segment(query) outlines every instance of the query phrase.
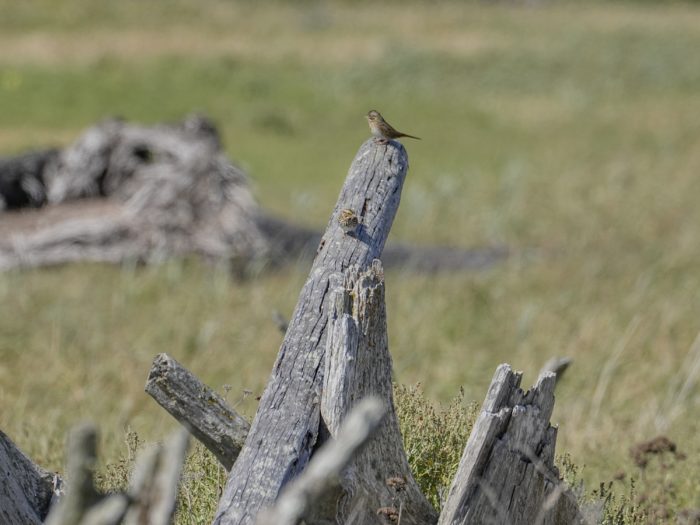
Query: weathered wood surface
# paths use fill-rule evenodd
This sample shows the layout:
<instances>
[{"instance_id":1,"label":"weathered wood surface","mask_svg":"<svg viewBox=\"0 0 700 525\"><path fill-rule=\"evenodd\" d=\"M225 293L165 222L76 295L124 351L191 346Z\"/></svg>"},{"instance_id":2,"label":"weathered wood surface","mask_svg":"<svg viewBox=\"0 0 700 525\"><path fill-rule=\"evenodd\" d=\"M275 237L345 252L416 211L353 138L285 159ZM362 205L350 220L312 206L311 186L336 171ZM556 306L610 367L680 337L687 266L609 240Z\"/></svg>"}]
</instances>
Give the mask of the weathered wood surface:
<instances>
[{"instance_id":1,"label":"weathered wood surface","mask_svg":"<svg viewBox=\"0 0 700 525\"><path fill-rule=\"evenodd\" d=\"M347 466L374 435L378 429L386 412L386 406L380 398L369 397L357 403L344 420L332 440L326 442L318 451L302 474L284 488L273 508L262 512L256 521L257 525L295 525L304 517L308 522L308 515L318 513L319 501L324 495L338 486L342 473ZM354 519L351 521L328 521L328 523L370 523Z\"/></svg>"},{"instance_id":2,"label":"weathered wood surface","mask_svg":"<svg viewBox=\"0 0 700 525\"><path fill-rule=\"evenodd\" d=\"M237 458L244 443L250 426L248 422L227 404L224 399L207 386L170 356L164 353L158 355L154 360L144 389L165 409L182 424L191 431L193 435L213 453L224 467L229 470Z\"/></svg>"},{"instance_id":3,"label":"weathered wood surface","mask_svg":"<svg viewBox=\"0 0 700 525\"><path fill-rule=\"evenodd\" d=\"M549 423L554 403L555 374L551 373L542 374L531 391L524 392L519 388L522 375L513 371L508 365L500 365L496 371L479 416L471 433L439 521L440 525L503 523L514 525L567 525L584 523L574 496L560 479L554 461L556 430Z\"/></svg>"},{"instance_id":4,"label":"weathered wood surface","mask_svg":"<svg viewBox=\"0 0 700 525\"><path fill-rule=\"evenodd\" d=\"M399 204L401 191L408 167L407 155L403 147L396 141L382 146L370 139L362 145L353 162L320 245L308 279L303 288L243 450L231 470L215 519L216 524L251 524L262 508L271 506L285 484L304 470L319 440L320 404L327 330L331 309L330 278L351 266L364 270L381 254ZM347 208L355 210L362 219L362 224L354 236L346 235L337 223L338 212Z\"/></svg>"},{"instance_id":5,"label":"weathered wood surface","mask_svg":"<svg viewBox=\"0 0 700 525\"><path fill-rule=\"evenodd\" d=\"M332 283L332 311L329 322L324 378L321 400L321 417L331 436L336 438L342 421L357 401L368 396L375 396L386 404L388 413L376 436L354 460L341 478L341 489L330 506L334 514L322 517L333 523L360 523L366 525L387 523L378 509L392 509L401 515L401 523L405 525L424 525L437 522L437 514L420 490L412 475L403 447L403 442L393 405L392 362L388 347L385 300L384 275L380 261L375 260L370 269L360 272L356 267L346 270L340 283ZM399 492L388 480L401 480Z\"/></svg>"},{"instance_id":6,"label":"weathered wood surface","mask_svg":"<svg viewBox=\"0 0 700 525\"><path fill-rule=\"evenodd\" d=\"M55 475L48 472L32 462L10 439L7 435L0 431L0 522L4 525L28 525L41 524L46 516L52 501Z\"/></svg>"}]
</instances>

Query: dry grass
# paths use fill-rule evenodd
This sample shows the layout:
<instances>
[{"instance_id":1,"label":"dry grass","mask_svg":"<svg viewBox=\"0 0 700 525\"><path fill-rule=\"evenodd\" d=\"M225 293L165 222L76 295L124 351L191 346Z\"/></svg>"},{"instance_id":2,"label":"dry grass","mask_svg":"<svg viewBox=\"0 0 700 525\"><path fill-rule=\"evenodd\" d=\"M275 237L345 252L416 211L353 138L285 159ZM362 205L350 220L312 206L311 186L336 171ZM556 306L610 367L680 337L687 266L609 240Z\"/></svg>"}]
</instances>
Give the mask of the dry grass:
<instances>
[{"instance_id":1,"label":"dry grass","mask_svg":"<svg viewBox=\"0 0 700 525\"><path fill-rule=\"evenodd\" d=\"M7 0L0 4L3 48L0 76L0 150L9 151L47 141L64 142L86 125L115 112L147 121L178 118L190 109L202 109L221 122L228 150L252 175L261 203L278 213L307 224L323 226L356 147L366 136L361 114L377 106L396 124L426 139L409 145L411 169L392 237L405 241L466 246L495 242L509 244L515 253L507 264L481 274L435 275L386 274L390 343L399 383L422 383L431 400L448 400L463 386L466 400L481 400L496 365L503 361L525 371L526 386L551 355L569 355L575 361L558 389L554 421L560 424L558 450L569 452L590 488L622 471L641 477L628 453L631 446L663 432L689 457L662 474L675 483L676 509L700 504L694 461L700 455L698 366L700 225L700 123L699 8L690 5L654 6L594 4L529 8L452 3L411 5L411 9L373 4L315 6L284 4L264 7L211 0L195 10L190 2L153 3L145 13L140 2L63 2L54 10L29 10ZM271 309L290 313L308 268L306 263L247 282L236 282L219 272L188 261L151 268L71 267L0 275L0 399L4 408L0 425L31 455L49 468L60 469L64 431L79 418L95 419L103 430L103 457L112 462L120 456L127 427L147 441L161 438L173 423L141 392L151 358L166 350L217 390L231 384L230 400L237 401L245 389L261 392L281 338L270 319ZM239 408L251 415L255 408L249 397Z\"/></svg>"}]
</instances>

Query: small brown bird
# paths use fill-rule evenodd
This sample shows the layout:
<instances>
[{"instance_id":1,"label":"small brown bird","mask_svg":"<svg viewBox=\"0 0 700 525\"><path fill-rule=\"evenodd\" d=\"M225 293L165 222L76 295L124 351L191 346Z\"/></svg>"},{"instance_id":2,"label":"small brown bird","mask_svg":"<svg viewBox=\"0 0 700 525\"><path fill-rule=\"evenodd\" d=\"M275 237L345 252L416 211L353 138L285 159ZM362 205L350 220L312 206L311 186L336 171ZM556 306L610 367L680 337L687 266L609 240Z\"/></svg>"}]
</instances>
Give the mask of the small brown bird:
<instances>
[{"instance_id":1,"label":"small brown bird","mask_svg":"<svg viewBox=\"0 0 700 525\"><path fill-rule=\"evenodd\" d=\"M366 116L372 134L377 142L381 144L386 144L389 140L404 137L420 140L420 138L397 131L391 125L387 123L379 112L375 110L371 110Z\"/></svg>"},{"instance_id":2,"label":"small brown bird","mask_svg":"<svg viewBox=\"0 0 700 525\"><path fill-rule=\"evenodd\" d=\"M353 210L349 209L343 209L340 213L338 217L338 222L341 227L346 234L350 234L354 232L357 228L359 224L359 219L357 215Z\"/></svg>"}]
</instances>

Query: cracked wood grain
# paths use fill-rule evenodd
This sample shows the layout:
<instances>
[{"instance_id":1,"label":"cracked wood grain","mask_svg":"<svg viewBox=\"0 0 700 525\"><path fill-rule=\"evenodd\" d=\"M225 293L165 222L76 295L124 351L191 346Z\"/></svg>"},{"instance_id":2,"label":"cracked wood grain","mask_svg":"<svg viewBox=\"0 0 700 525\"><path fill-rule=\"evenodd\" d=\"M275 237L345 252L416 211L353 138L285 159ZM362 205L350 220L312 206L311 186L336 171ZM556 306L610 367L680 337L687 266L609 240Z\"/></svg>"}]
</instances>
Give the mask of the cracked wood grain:
<instances>
[{"instance_id":1,"label":"cracked wood grain","mask_svg":"<svg viewBox=\"0 0 700 525\"><path fill-rule=\"evenodd\" d=\"M509 365L503 364L497 368L480 413L465 448L447 500L440 516L439 525L506 523L510 525L564 525L585 523L574 496L561 478L553 462L557 431L549 423L554 404L555 373L547 372L541 374L535 386L528 393L520 389L521 373L514 372Z\"/></svg>"},{"instance_id":2,"label":"cracked wood grain","mask_svg":"<svg viewBox=\"0 0 700 525\"><path fill-rule=\"evenodd\" d=\"M342 272L352 265L364 270L380 256L399 205L401 192L408 166L406 151L397 141L382 146L370 139L361 146L353 162L330 219L307 281L302 290L244 447L231 471L214 520L217 525L252 524L261 508L270 507L285 484L304 469L318 443L320 418L320 400L323 374L326 335L329 313L332 307L329 286L331 276ZM347 207L361 214L361 225L353 235L346 235L337 223L338 213Z\"/></svg>"},{"instance_id":3,"label":"cracked wood grain","mask_svg":"<svg viewBox=\"0 0 700 525\"><path fill-rule=\"evenodd\" d=\"M229 471L238 456L243 445L250 426L248 422L227 404L224 399L202 382L168 354L162 353L155 357L148 377L145 389L159 404L181 423L203 444L213 453L224 467Z\"/></svg>"}]
</instances>

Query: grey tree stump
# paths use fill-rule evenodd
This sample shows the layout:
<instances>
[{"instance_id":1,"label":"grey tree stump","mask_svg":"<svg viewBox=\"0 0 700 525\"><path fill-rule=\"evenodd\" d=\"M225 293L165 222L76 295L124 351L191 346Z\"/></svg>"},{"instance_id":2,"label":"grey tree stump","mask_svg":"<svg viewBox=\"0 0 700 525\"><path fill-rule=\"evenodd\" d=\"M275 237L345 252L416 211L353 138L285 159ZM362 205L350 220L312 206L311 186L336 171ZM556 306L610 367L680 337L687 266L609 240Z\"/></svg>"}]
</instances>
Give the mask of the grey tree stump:
<instances>
[{"instance_id":1,"label":"grey tree stump","mask_svg":"<svg viewBox=\"0 0 700 525\"><path fill-rule=\"evenodd\" d=\"M234 410L215 392L207 386L170 356L164 353L155 358L146 383L145 391L149 394L176 419L188 428L193 435L213 453L224 467L229 471L239 454L250 427L249 423Z\"/></svg>"},{"instance_id":2,"label":"grey tree stump","mask_svg":"<svg viewBox=\"0 0 700 525\"><path fill-rule=\"evenodd\" d=\"M214 522L218 524L251 524L262 508L270 507L286 483L298 475L306 466L315 447L319 446L319 430L321 426L320 408L327 330L331 308L330 278L351 266L366 269L373 260L380 257L397 209L408 165L405 149L396 141L382 146L370 139L362 145L353 162L320 245L308 279L302 290L244 447L230 473ZM354 210L361 218L361 226L354 235L346 235L337 223L338 212L347 208Z\"/></svg>"},{"instance_id":3,"label":"grey tree stump","mask_svg":"<svg viewBox=\"0 0 700 525\"><path fill-rule=\"evenodd\" d=\"M55 475L46 471L34 463L11 441L7 435L0 431L0 523L7 525L28 525L41 524L48 513L54 493L54 483Z\"/></svg>"},{"instance_id":4,"label":"grey tree stump","mask_svg":"<svg viewBox=\"0 0 700 525\"><path fill-rule=\"evenodd\" d=\"M474 524L551 525L584 524L583 518L573 495L561 480L554 464L554 455L557 431L549 422L554 403L555 373L544 372L530 391L524 392L519 388L522 374L514 372L509 365L503 364L496 371L480 413L471 433L439 521L440 525Z\"/></svg>"},{"instance_id":5,"label":"grey tree stump","mask_svg":"<svg viewBox=\"0 0 700 525\"><path fill-rule=\"evenodd\" d=\"M420 490L411 473L393 405L392 362L388 347L383 269L379 260L375 260L371 268L362 272L355 268L347 270L332 290L333 308L329 324L323 388L321 399L321 417L331 436L336 438L342 422L358 400L372 395L380 399L387 405L388 413L377 434L354 460L341 478L341 488L327 507L332 509L332 515L322 517L332 523L383 524L386 520L380 509L390 510L401 516L402 525L423 525L437 522L437 514Z\"/></svg>"},{"instance_id":6,"label":"grey tree stump","mask_svg":"<svg viewBox=\"0 0 700 525\"><path fill-rule=\"evenodd\" d=\"M337 433L334 440L328 441L322 446L301 475L286 486L272 509L262 512L257 521L257 525L295 525L303 518L316 511L320 500L325 494L335 489L344 470L351 461L373 436L379 427L387 408L379 398L370 397L362 400L350 412ZM348 523L346 520L338 523Z\"/></svg>"}]
</instances>

